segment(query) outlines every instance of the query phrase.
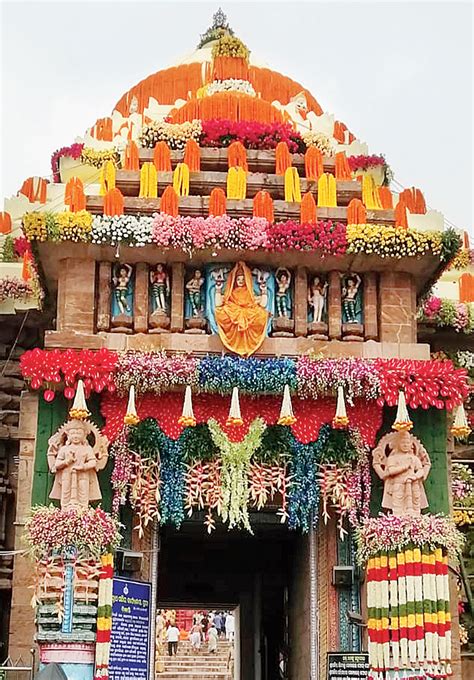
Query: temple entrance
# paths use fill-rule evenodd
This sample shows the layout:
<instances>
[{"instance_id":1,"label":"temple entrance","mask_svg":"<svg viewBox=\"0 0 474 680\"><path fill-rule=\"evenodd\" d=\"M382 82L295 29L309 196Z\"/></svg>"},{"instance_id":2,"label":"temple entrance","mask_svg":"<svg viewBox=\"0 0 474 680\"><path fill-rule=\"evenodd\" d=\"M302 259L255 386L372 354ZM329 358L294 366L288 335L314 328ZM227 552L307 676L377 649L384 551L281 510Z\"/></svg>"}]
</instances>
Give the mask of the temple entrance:
<instances>
[{"instance_id":1,"label":"temple entrance","mask_svg":"<svg viewBox=\"0 0 474 680\"><path fill-rule=\"evenodd\" d=\"M220 526L210 535L203 533L202 521L186 521L179 532L166 527L161 534L159 559L158 604L162 609L189 610L204 612L232 612L235 620L235 640L232 652L232 663L228 675L217 676L221 680L274 680L287 677L290 642L290 618L298 612L291 612L290 596L294 571L294 556L298 537L283 526L261 513L259 517L252 518L253 536L242 531L230 532ZM220 640L227 638L224 633Z\"/></svg>"}]
</instances>

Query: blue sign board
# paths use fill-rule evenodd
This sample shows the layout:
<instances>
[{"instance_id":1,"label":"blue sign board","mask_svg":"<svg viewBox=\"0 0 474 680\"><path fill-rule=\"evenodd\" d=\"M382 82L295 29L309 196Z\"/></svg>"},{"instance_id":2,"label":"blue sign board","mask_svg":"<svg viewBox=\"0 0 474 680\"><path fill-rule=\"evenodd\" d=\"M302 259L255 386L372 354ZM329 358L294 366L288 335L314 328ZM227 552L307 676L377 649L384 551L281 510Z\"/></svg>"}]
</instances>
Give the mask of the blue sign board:
<instances>
[{"instance_id":1,"label":"blue sign board","mask_svg":"<svg viewBox=\"0 0 474 680\"><path fill-rule=\"evenodd\" d=\"M109 680L148 680L150 665L150 630L152 613L151 608L151 584L122 578L113 578L113 585L111 645L109 667Z\"/></svg>"}]
</instances>

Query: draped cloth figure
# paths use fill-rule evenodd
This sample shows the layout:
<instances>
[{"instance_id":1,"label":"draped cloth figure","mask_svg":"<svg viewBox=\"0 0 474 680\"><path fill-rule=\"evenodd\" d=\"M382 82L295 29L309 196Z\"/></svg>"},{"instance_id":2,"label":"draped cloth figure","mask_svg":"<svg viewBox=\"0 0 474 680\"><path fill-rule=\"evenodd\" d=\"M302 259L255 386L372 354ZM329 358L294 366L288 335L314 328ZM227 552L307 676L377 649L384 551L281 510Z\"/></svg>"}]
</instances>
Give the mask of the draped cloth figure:
<instances>
[{"instance_id":1,"label":"draped cloth figure","mask_svg":"<svg viewBox=\"0 0 474 680\"><path fill-rule=\"evenodd\" d=\"M215 317L220 338L226 348L242 356L249 356L259 349L266 335L269 312L265 309L268 297L266 282L262 281L259 296L254 295L251 270L242 262L238 262L231 271L227 280L224 294L222 294L223 283L216 287L215 308Z\"/></svg>"}]
</instances>

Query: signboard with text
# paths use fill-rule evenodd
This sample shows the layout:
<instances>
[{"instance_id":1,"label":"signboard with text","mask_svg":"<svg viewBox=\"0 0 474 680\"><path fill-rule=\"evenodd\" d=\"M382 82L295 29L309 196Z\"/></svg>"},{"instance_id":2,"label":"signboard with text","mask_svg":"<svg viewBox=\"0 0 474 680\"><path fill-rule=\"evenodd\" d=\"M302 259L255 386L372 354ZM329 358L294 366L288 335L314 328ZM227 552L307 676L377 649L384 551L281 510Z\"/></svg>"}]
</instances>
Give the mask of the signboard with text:
<instances>
[{"instance_id":1,"label":"signboard with text","mask_svg":"<svg viewBox=\"0 0 474 680\"><path fill-rule=\"evenodd\" d=\"M351 652L343 653L329 652L327 658L327 680L366 680L369 676L369 661L367 653L361 653Z\"/></svg>"},{"instance_id":2,"label":"signboard with text","mask_svg":"<svg viewBox=\"0 0 474 680\"><path fill-rule=\"evenodd\" d=\"M123 578L113 578L113 585L111 645L109 667L109 680L148 680L150 665L150 631L152 614L150 608L151 584Z\"/></svg>"}]
</instances>

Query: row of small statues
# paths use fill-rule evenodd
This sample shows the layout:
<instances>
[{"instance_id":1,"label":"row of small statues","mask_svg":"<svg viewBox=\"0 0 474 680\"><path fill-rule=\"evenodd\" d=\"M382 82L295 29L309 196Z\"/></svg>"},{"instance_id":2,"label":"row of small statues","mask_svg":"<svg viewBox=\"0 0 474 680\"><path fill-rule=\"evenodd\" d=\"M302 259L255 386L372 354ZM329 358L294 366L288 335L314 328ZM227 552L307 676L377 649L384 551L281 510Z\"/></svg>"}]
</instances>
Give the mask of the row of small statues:
<instances>
[{"instance_id":1,"label":"row of small statues","mask_svg":"<svg viewBox=\"0 0 474 680\"><path fill-rule=\"evenodd\" d=\"M133 292L133 267L128 264L116 264L113 271L114 307L115 315L132 316ZM152 314L169 316L171 295L170 277L166 265L159 263L150 269L149 276ZM362 300L361 276L352 273L341 276L342 315L344 323L361 323ZM185 284L187 311L187 316L193 318L201 318L205 317L206 299L205 290L206 278L201 269L194 269L190 274ZM328 282L322 274L315 274L310 277L307 295L309 321L322 324L327 314L327 302ZM293 304L292 285L292 273L285 267L279 267L275 273L274 308L276 317L288 319L292 317ZM224 266L213 268L210 273L213 283L213 300L215 308L221 306L224 287L230 268ZM254 268L252 272L258 288L257 301L263 308L268 308L268 281L271 273L266 269Z\"/></svg>"},{"instance_id":2,"label":"row of small statues","mask_svg":"<svg viewBox=\"0 0 474 680\"><path fill-rule=\"evenodd\" d=\"M104 469L108 459L108 441L95 425L89 421L71 420L64 425L50 438L47 455L49 468L56 478L49 498L59 501L62 508L87 508L90 502L101 500L101 494L97 472ZM429 455L421 442L407 431L389 433L382 437L373 452L373 468L384 483L382 507L392 511L394 515L418 515L429 506L423 484L428 476L431 466Z\"/></svg>"}]
</instances>

